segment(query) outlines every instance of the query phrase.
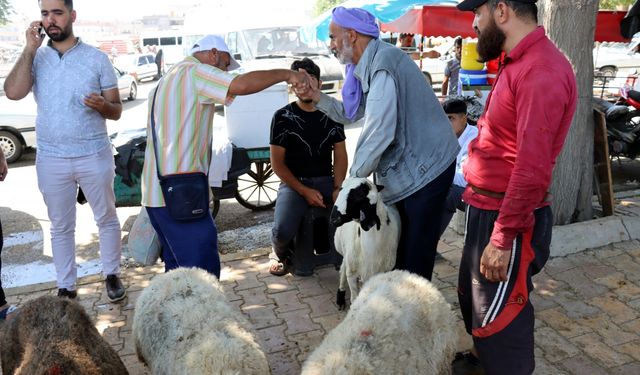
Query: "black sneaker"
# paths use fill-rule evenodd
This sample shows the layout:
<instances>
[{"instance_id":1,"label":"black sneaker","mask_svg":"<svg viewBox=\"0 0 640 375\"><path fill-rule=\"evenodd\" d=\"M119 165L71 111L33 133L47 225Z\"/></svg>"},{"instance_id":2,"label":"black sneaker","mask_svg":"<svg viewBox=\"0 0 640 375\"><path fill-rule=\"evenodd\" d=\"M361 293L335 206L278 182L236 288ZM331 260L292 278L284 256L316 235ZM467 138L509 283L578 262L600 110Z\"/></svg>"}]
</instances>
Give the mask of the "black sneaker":
<instances>
[{"instance_id":1,"label":"black sneaker","mask_svg":"<svg viewBox=\"0 0 640 375\"><path fill-rule=\"evenodd\" d=\"M452 363L452 375L485 375L485 372L480 363L479 359L470 351L456 353L455 357Z\"/></svg>"},{"instance_id":2,"label":"black sneaker","mask_svg":"<svg viewBox=\"0 0 640 375\"><path fill-rule=\"evenodd\" d=\"M116 302L122 300L126 295L126 291L121 281L117 275L108 275L105 281L108 299L112 302Z\"/></svg>"},{"instance_id":3,"label":"black sneaker","mask_svg":"<svg viewBox=\"0 0 640 375\"><path fill-rule=\"evenodd\" d=\"M58 291L57 296L60 297L65 297L71 299L75 299L77 296L77 291L75 290L69 290L65 288L59 288Z\"/></svg>"}]
</instances>

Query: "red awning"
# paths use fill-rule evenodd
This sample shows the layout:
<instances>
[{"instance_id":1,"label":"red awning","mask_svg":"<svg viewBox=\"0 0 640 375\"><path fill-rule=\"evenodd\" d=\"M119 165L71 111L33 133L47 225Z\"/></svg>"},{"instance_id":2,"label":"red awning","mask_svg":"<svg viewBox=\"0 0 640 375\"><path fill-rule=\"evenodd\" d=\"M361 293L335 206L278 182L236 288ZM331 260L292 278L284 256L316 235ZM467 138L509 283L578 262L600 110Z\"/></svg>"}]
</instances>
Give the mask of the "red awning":
<instances>
[{"instance_id":1,"label":"red awning","mask_svg":"<svg viewBox=\"0 0 640 375\"><path fill-rule=\"evenodd\" d=\"M453 37L460 36L464 38L469 37L476 38L472 25L474 16L472 12L459 11L456 7L443 5L426 5L420 8L412 9L399 18L389 23L382 23L382 31L419 34L425 36L446 36ZM623 38L620 32L620 22L627 12L615 11L599 11L594 41L629 42L629 39Z\"/></svg>"}]
</instances>

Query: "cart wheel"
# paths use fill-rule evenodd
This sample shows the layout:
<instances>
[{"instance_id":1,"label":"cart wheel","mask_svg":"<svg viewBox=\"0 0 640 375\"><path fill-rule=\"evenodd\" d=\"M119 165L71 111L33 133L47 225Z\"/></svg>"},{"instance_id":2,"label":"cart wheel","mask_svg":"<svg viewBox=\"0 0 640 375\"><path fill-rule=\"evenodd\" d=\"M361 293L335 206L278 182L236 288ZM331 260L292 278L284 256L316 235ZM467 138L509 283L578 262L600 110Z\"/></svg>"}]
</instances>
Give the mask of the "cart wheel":
<instances>
[{"instance_id":1,"label":"cart wheel","mask_svg":"<svg viewBox=\"0 0 640 375\"><path fill-rule=\"evenodd\" d=\"M216 198L213 192L213 188L211 188L212 193L211 191L210 209L212 217L214 218L216 217L220 207L220 200Z\"/></svg>"},{"instance_id":2,"label":"cart wheel","mask_svg":"<svg viewBox=\"0 0 640 375\"><path fill-rule=\"evenodd\" d=\"M280 181L273 171L269 162L256 161L251 164L251 170L245 174L238 177L238 187L235 193L236 200L243 206L252 210L266 210L275 206L278 188Z\"/></svg>"}]
</instances>

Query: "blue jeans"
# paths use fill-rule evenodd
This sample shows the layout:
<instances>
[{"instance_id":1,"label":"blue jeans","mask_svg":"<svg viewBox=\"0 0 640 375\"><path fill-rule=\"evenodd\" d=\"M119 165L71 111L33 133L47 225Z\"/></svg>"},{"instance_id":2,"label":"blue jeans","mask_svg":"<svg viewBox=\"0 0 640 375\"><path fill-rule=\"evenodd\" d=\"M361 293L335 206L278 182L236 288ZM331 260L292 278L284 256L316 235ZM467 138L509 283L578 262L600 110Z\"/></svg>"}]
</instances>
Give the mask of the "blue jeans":
<instances>
[{"instance_id":1,"label":"blue jeans","mask_svg":"<svg viewBox=\"0 0 640 375\"><path fill-rule=\"evenodd\" d=\"M453 184L450 188L446 199L441 220L439 239L446 229L453 216L457 209L464 211L466 210L466 206L462 201L462 195L465 189L466 188Z\"/></svg>"},{"instance_id":2,"label":"blue jeans","mask_svg":"<svg viewBox=\"0 0 640 375\"><path fill-rule=\"evenodd\" d=\"M408 197L396 203L402 221L400 238L395 268L410 271L431 280L435 259L444 202L453 180L455 169L455 161L441 174L425 186Z\"/></svg>"},{"instance_id":3,"label":"blue jeans","mask_svg":"<svg viewBox=\"0 0 640 375\"><path fill-rule=\"evenodd\" d=\"M217 229L211 214L206 215L201 219L185 222L173 220L166 207L145 207L148 213L150 221L157 233L162 246L161 258L165 264L165 272L180 267L199 267L214 275L220 279L220 263L217 242Z\"/></svg>"},{"instance_id":4,"label":"blue jeans","mask_svg":"<svg viewBox=\"0 0 640 375\"><path fill-rule=\"evenodd\" d=\"M276 203L274 217L274 224L272 230L272 247L279 260L282 261L291 257L291 242L297 233L301 222L309 207L305 199L288 185L281 183L279 187ZM333 176L300 178L298 179L306 186L318 190L323 195L325 204L329 208L332 204Z\"/></svg>"}]
</instances>

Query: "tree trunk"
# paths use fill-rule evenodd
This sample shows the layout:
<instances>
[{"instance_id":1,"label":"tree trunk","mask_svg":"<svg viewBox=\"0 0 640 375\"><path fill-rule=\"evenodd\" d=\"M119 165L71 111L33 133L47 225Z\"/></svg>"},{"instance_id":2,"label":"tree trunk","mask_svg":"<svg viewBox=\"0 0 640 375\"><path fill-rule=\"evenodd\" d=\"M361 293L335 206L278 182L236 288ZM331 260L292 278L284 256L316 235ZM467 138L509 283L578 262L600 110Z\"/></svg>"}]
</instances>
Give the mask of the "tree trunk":
<instances>
[{"instance_id":1,"label":"tree trunk","mask_svg":"<svg viewBox=\"0 0 640 375\"><path fill-rule=\"evenodd\" d=\"M550 38L567 57L573 66L577 78L578 94L578 105L563 149L558 159L554 172L551 190L553 194L554 223L562 225L592 219L593 166L594 125L592 105L593 58L592 54L596 17L599 2L595 0L545 0L539 4L539 19Z\"/></svg>"}]
</instances>

